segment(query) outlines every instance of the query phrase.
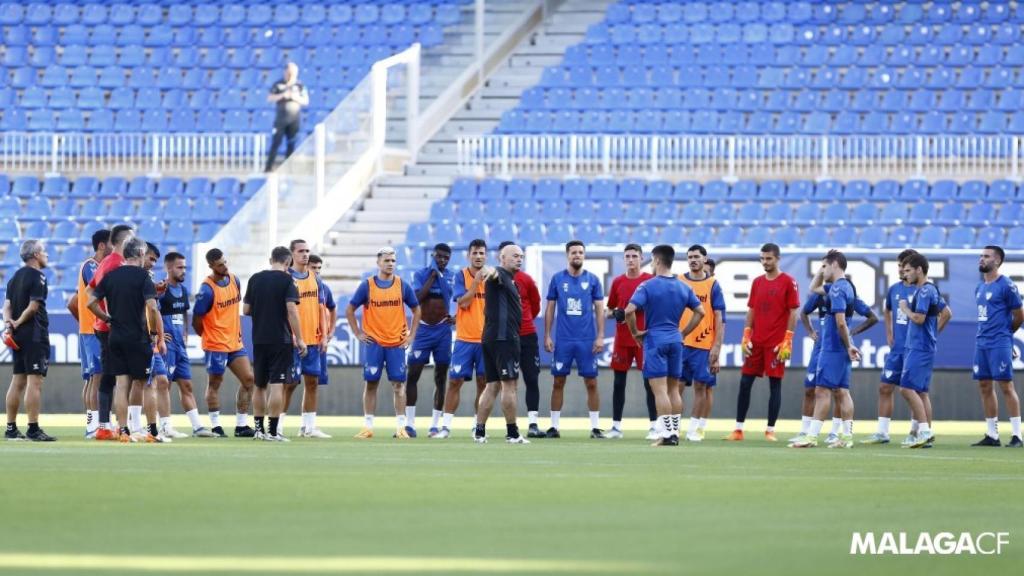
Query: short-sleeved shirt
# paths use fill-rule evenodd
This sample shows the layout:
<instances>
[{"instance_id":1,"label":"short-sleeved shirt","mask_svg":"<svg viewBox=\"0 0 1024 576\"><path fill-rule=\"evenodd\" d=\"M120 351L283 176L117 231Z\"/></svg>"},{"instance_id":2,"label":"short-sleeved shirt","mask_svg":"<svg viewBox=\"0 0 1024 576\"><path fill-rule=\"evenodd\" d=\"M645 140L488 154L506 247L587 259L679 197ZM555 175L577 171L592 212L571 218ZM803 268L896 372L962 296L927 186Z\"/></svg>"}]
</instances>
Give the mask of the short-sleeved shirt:
<instances>
[{"instance_id":1,"label":"short-sleeved shirt","mask_svg":"<svg viewBox=\"0 0 1024 576\"><path fill-rule=\"evenodd\" d=\"M486 280L485 299L485 321L481 343L490 343L502 341L515 342L519 340L519 333L522 321L522 305L514 275L503 268L498 266L496 278Z\"/></svg>"},{"instance_id":2,"label":"short-sleeved shirt","mask_svg":"<svg viewBox=\"0 0 1024 576\"><path fill-rule=\"evenodd\" d=\"M534 320L540 312L541 308L541 301L538 288L532 277L521 270L515 273L514 278L521 302L522 315L519 335L523 336L531 334L536 334L537 330Z\"/></svg>"},{"instance_id":3,"label":"short-sleeved shirt","mask_svg":"<svg viewBox=\"0 0 1024 576\"><path fill-rule=\"evenodd\" d=\"M825 320L822 327L821 339L823 352L844 352L846 349L839 331L835 315L840 313L845 314L848 322L855 307L856 296L852 285L848 280L841 278L829 286L827 298L827 307L825 311Z\"/></svg>"},{"instance_id":4,"label":"short-sleeved shirt","mask_svg":"<svg viewBox=\"0 0 1024 576\"><path fill-rule=\"evenodd\" d=\"M107 273L122 266L126 260L120 253L112 252L101 261L90 281L88 285L94 291ZM106 322L96 318L93 329L97 332L109 332L110 328ZM106 303L100 299L99 305L102 310L107 311Z\"/></svg>"},{"instance_id":5,"label":"short-sleeved shirt","mask_svg":"<svg viewBox=\"0 0 1024 576\"><path fill-rule=\"evenodd\" d=\"M748 299L748 306L753 312L752 336L751 341L753 345L766 346L776 346L784 339L792 309L800 308L798 284L787 273L780 273L774 280L770 280L763 274L753 281L750 295Z\"/></svg>"},{"instance_id":6,"label":"short-sleeved shirt","mask_svg":"<svg viewBox=\"0 0 1024 576\"><path fill-rule=\"evenodd\" d=\"M810 315L817 311L819 322L819 331L823 328L829 313L830 306L828 298L828 294L833 284L827 283L822 286L826 294L824 295L818 294L813 292L809 294L802 308L803 314ZM865 318L871 315L871 309L869 305L857 296L854 288L854 296L853 311L857 314ZM816 344L820 344L820 339Z\"/></svg>"},{"instance_id":7,"label":"short-sleeved shirt","mask_svg":"<svg viewBox=\"0 0 1024 576\"><path fill-rule=\"evenodd\" d=\"M640 284L654 277L651 273L642 272L635 279L623 274L614 278L608 293L607 308L612 309L624 309ZM615 346L635 346L636 344L625 322L620 322L616 325ZM636 315L637 328L643 331L646 326L643 311L638 311Z\"/></svg>"},{"instance_id":8,"label":"short-sleeved shirt","mask_svg":"<svg viewBox=\"0 0 1024 576\"><path fill-rule=\"evenodd\" d=\"M249 305L252 319L252 340L254 345L276 345L292 343L292 334L288 319L287 302L299 303L299 294L291 276L288 272L276 270L262 270L249 278L243 302Z\"/></svg>"},{"instance_id":9,"label":"short-sleeved shirt","mask_svg":"<svg viewBox=\"0 0 1024 576\"><path fill-rule=\"evenodd\" d=\"M946 308L946 304L933 283L926 283L915 291L909 299L908 304L912 312L925 314L926 318L924 323L920 325L911 322L908 328L906 343L906 349L930 352L934 352L936 348L937 334L937 318L940 312Z\"/></svg>"},{"instance_id":10,"label":"short-sleeved shirt","mask_svg":"<svg viewBox=\"0 0 1024 576\"><path fill-rule=\"evenodd\" d=\"M685 309L696 310L701 304L697 296L689 287L675 276L656 276L638 286L629 302L645 312L647 334L645 338L645 346L658 346L663 344L682 343L679 328L679 320Z\"/></svg>"},{"instance_id":11,"label":"short-sleeved shirt","mask_svg":"<svg viewBox=\"0 0 1024 576\"><path fill-rule=\"evenodd\" d=\"M320 285L323 296L323 303L324 307L328 310L335 310L337 306L332 291L327 284L321 281Z\"/></svg>"},{"instance_id":12,"label":"short-sleeved shirt","mask_svg":"<svg viewBox=\"0 0 1024 576\"><path fill-rule=\"evenodd\" d=\"M438 271L438 278L435 279L427 293L426 299L439 298L443 300L447 305L452 299L454 278L453 272L448 268L443 271ZM413 290L418 294L426 284L432 273L437 270L436 266L432 265L416 271L413 277Z\"/></svg>"},{"instance_id":13,"label":"short-sleeved shirt","mask_svg":"<svg viewBox=\"0 0 1024 576\"><path fill-rule=\"evenodd\" d=\"M137 266L121 266L105 275L95 290L95 297L106 300L108 313L111 317L110 339L121 342L149 342L149 332L145 313L147 300L156 299L156 288L148 272Z\"/></svg>"},{"instance_id":14,"label":"short-sleeved shirt","mask_svg":"<svg viewBox=\"0 0 1024 576\"><path fill-rule=\"evenodd\" d=\"M555 342L578 342L585 341L592 342L596 337L596 326L594 317L593 304L604 299L603 289L599 277L585 270L581 271L580 276L573 276L566 269L552 275L546 299L557 303L556 316Z\"/></svg>"},{"instance_id":15,"label":"short-sleeved shirt","mask_svg":"<svg viewBox=\"0 0 1024 576\"><path fill-rule=\"evenodd\" d=\"M16 341L24 342L45 343L49 342L48 325L48 314L45 306L48 293L46 278L42 271L28 266L22 266L9 281L6 288L6 299L11 302L11 320L17 320L33 301L39 302L39 307L34 315L28 321L17 328L13 335Z\"/></svg>"},{"instance_id":16,"label":"short-sleeved shirt","mask_svg":"<svg viewBox=\"0 0 1024 576\"><path fill-rule=\"evenodd\" d=\"M210 310L213 305L214 299L214 293L210 286L204 282L200 286L199 291L196 295L193 310L194 315L200 317L205 316ZM240 292L241 290L240 281L237 276L228 275L220 281L216 282L218 286L227 287L233 277Z\"/></svg>"},{"instance_id":17,"label":"short-sleeved shirt","mask_svg":"<svg viewBox=\"0 0 1024 576\"><path fill-rule=\"evenodd\" d=\"M355 308L363 306L368 302L369 294L368 282L361 282L349 302ZM409 283L402 282L402 295L403 303L411 309L419 305L416 295ZM375 276L369 280L374 282L376 286L382 289L388 289L394 284L394 278L387 281L381 280L379 277Z\"/></svg>"},{"instance_id":18,"label":"short-sleeved shirt","mask_svg":"<svg viewBox=\"0 0 1024 576\"><path fill-rule=\"evenodd\" d=\"M290 92L291 98L284 99L276 101L276 107L275 126L283 126L299 121L302 106L296 101L306 94L306 87L300 82L295 82L290 86L282 80L273 84L269 91L273 96Z\"/></svg>"},{"instance_id":19,"label":"short-sleeved shirt","mask_svg":"<svg viewBox=\"0 0 1024 576\"><path fill-rule=\"evenodd\" d=\"M1012 311L1022 309L1022 300L1015 284L1008 277L1000 276L991 283L980 282L976 290L976 297L978 316L978 329L976 343L978 349L994 348L999 347L1004 348L1012 345Z\"/></svg>"},{"instance_id":20,"label":"short-sleeved shirt","mask_svg":"<svg viewBox=\"0 0 1024 576\"><path fill-rule=\"evenodd\" d=\"M184 335L187 329L185 325L185 315L189 309L189 301L188 294L184 286L168 284L163 294L158 297L158 303L165 333L171 335L174 342L184 347Z\"/></svg>"},{"instance_id":21,"label":"short-sleeved shirt","mask_svg":"<svg viewBox=\"0 0 1024 576\"><path fill-rule=\"evenodd\" d=\"M909 321L908 317L900 310L899 303L900 300L909 300L912 294L917 290L916 286L907 284L903 282L899 282L890 286L885 302L886 312L892 315L893 333L893 344L889 353L901 353L905 350L905 346Z\"/></svg>"}]
</instances>

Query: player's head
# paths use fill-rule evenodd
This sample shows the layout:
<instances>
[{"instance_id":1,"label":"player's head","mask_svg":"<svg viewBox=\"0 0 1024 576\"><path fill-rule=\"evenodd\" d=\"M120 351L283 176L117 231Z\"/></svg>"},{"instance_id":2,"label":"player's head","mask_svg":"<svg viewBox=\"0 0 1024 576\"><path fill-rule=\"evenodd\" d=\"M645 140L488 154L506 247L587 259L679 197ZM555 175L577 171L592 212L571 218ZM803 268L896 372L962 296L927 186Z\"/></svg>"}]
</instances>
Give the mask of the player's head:
<instances>
[{"instance_id":1,"label":"player's head","mask_svg":"<svg viewBox=\"0 0 1024 576\"><path fill-rule=\"evenodd\" d=\"M434 262L438 270L443 271L445 270L451 258L452 250L448 244L444 243L439 243L434 246L432 256Z\"/></svg>"},{"instance_id":2,"label":"player's head","mask_svg":"<svg viewBox=\"0 0 1024 576\"><path fill-rule=\"evenodd\" d=\"M906 259L913 255L918 254L917 250L911 249L905 249L898 254L897 259L899 275L900 280L906 282L906 280L903 274L903 264Z\"/></svg>"},{"instance_id":3,"label":"player's head","mask_svg":"<svg viewBox=\"0 0 1024 576\"><path fill-rule=\"evenodd\" d=\"M221 276L227 276L228 272L228 263L224 254L220 249L213 248L206 252L205 257L209 267L214 274Z\"/></svg>"},{"instance_id":4,"label":"player's head","mask_svg":"<svg viewBox=\"0 0 1024 576\"><path fill-rule=\"evenodd\" d=\"M298 78L299 70L298 65L294 62L288 62L285 67L284 72L284 77L285 81L289 81Z\"/></svg>"},{"instance_id":5,"label":"player's head","mask_svg":"<svg viewBox=\"0 0 1024 576\"><path fill-rule=\"evenodd\" d=\"M133 235L133 230L131 226L126 224L119 224L111 228L110 235L110 242L113 251L117 251L123 247L127 239Z\"/></svg>"},{"instance_id":6,"label":"player's head","mask_svg":"<svg viewBox=\"0 0 1024 576\"><path fill-rule=\"evenodd\" d=\"M48 255L46 251L46 246L44 241L40 239L30 239L25 241L21 244L19 254L22 261L27 265L36 263L40 269L46 268L48 261Z\"/></svg>"},{"instance_id":7,"label":"player's head","mask_svg":"<svg viewBox=\"0 0 1024 576\"><path fill-rule=\"evenodd\" d=\"M579 240L572 240L566 243L565 248L568 264L573 270L578 271L582 268L585 257L585 246L583 242Z\"/></svg>"},{"instance_id":8,"label":"player's head","mask_svg":"<svg viewBox=\"0 0 1024 576\"><path fill-rule=\"evenodd\" d=\"M393 275L397 264L397 258L395 248L388 246L386 246L377 251L377 263L379 272L386 276Z\"/></svg>"},{"instance_id":9,"label":"player's head","mask_svg":"<svg viewBox=\"0 0 1024 576\"><path fill-rule=\"evenodd\" d=\"M468 248L467 253L469 263L472 269L479 270L484 266L487 256L487 246L485 240L477 238L471 241Z\"/></svg>"},{"instance_id":10,"label":"player's head","mask_svg":"<svg viewBox=\"0 0 1024 576\"><path fill-rule=\"evenodd\" d=\"M148 271L154 268L160 257L160 252L157 246L150 242L146 242L146 252L143 264L143 268Z\"/></svg>"},{"instance_id":11,"label":"player's head","mask_svg":"<svg viewBox=\"0 0 1024 576\"><path fill-rule=\"evenodd\" d=\"M270 262L272 268L280 270L285 270L291 263L291 251L286 247L282 246L278 246L273 248L271 253Z\"/></svg>"},{"instance_id":12,"label":"player's head","mask_svg":"<svg viewBox=\"0 0 1024 576\"><path fill-rule=\"evenodd\" d=\"M111 244L110 242L111 234L110 230L105 229L101 229L96 231L92 234L91 241L95 254L103 257L111 252Z\"/></svg>"},{"instance_id":13,"label":"player's head","mask_svg":"<svg viewBox=\"0 0 1024 576\"><path fill-rule=\"evenodd\" d=\"M514 273L520 270L523 262L523 252L520 247L513 243L509 243L500 248L499 255L500 265L508 271Z\"/></svg>"},{"instance_id":14,"label":"player's head","mask_svg":"<svg viewBox=\"0 0 1024 576\"><path fill-rule=\"evenodd\" d=\"M993 245L989 245L984 247L979 258L979 271L982 273L989 273L999 269L1005 258L1005 251L999 246Z\"/></svg>"},{"instance_id":15,"label":"player's head","mask_svg":"<svg viewBox=\"0 0 1024 576\"><path fill-rule=\"evenodd\" d=\"M714 276L716 265L715 260L709 257L705 259L705 264L704 268L705 270L705 274L710 277Z\"/></svg>"},{"instance_id":16,"label":"player's head","mask_svg":"<svg viewBox=\"0 0 1024 576\"><path fill-rule=\"evenodd\" d=\"M140 266L143 264L147 248L147 242L136 236L132 236L123 243L123 255L126 260L134 261L133 263Z\"/></svg>"},{"instance_id":17,"label":"player's head","mask_svg":"<svg viewBox=\"0 0 1024 576\"><path fill-rule=\"evenodd\" d=\"M760 250L760 261L766 273L773 273L778 269L778 265L781 253L779 246L773 243L765 243Z\"/></svg>"},{"instance_id":18,"label":"player's head","mask_svg":"<svg viewBox=\"0 0 1024 576\"><path fill-rule=\"evenodd\" d=\"M168 280L175 284L179 284L184 282L186 273L186 258L182 253L171 251L164 256L164 265Z\"/></svg>"},{"instance_id":19,"label":"player's head","mask_svg":"<svg viewBox=\"0 0 1024 576\"><path fill-rule=\"evenodd\" d=\"M926 257L922 254L918 253L910 256L904 260L902 265L903 269L903 274L907 282L914 284L919 284L925 281L928 273L929 263Z\"/></svg>"},{"instance_id":20,"label":"player's head","mask_svg":"<svg viewBox=\"0 0 1024 576\"><path fill-rule=\"evenodd\" d=\"M674 262L675 252L674 248L670 245L666 244L662 244L654 247L651 254L656 269L659 274L662 274L670 272Z\"/></svg>"},{"instance_id":21,"label":"player's head","mask_svg":"<svg viewBox=\"0 0 1024 576\"><path fill-rule=\"evenodd\" d=\"M305 240L301 239L295 239L290 242L289 247L292 253L292 267L301 271L305 269L309 262L309 257L311 252L309 247Z\"/></svg>"},{"instance_id":22,"label":"player's head","mask_svg":"<svg viewBox=\"0 0 1024 576\"><path fill-rule=\"evenodd\" d=\"M831 283L841 278L845 277L845 271L847 267L847 259L841 251L835 250L830 250L822 260L825 281Z\"/></svg>"},{"instance_id":23,"label":"player's head","mask_svg":"<svg viewBox=\"0 0 1024 576\"><path fill-rule=\"evenodd\" d=\"M706 248L698 244L696 244L689 247L687 251L687 261L690 272L696 274L702 272L704 268L704 264L707 259L707 253Z\"/></svg>"},{"instance_id":24,"label":"player's head","mask_svg":"<svg viewBox=\"0 0 1024 576\"><path fill-rule=\"evenodd\" d=\"M633 243L625 245L623 256L627 272L636 273L641 267L643 255L643 249L639 244Z\"/></svg>"},{"instance_id":25,"label":"player's head","mask_svg":"<svg viewBox=\"0 0 1024 576\"><path fill-rule=\"evenodd\" d=\"M308 265L309 269L318 275L320 274L323 266L323 260L319 255L315 254L310 254L309 256Z\"/></svg>"}]
</instances>

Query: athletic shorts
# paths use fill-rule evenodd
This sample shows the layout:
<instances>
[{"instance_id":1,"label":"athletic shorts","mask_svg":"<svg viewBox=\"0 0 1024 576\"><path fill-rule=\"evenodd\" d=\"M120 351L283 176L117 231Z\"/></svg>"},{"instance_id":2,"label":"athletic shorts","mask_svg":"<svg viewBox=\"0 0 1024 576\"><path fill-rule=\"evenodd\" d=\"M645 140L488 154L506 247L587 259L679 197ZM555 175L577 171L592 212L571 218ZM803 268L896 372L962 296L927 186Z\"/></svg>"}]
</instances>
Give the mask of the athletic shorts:
<instances>
[{"instance_id":1,"label":"athletic shorts","mask_svg":"<svg viewBox=\"0 0 1024 576\"><path fill-rule=\"evenodd\" d=\"M368 382L378 382L386 370L389 382L406 382L406 350L400 346L390 347L384 347L372 342L365 345L364 380Z\"/></svg>"},{"instance_id":2,"label":"athletic shorts","mask_svg":"<svg viewBox=\"0 0 1024 576\"><path fill-rule=\"evenodd\" d=\"M242 357L247 355L247 351L243 348L233 352L217 352L205 351L206 367L208 374L217 375L221 375L225 373L229 365L237 358Z\"/></svg>"},{"instance_id":3,"label":"athletic shorts","mask_svg":"<svg viewBox=\"0 0 1024 576\"><path fill-rule=\"evenodd\" d=\"M293 364L292 381L297 383L301 381L301 376L315 376L319 378L321 374L321 352L318 345L307 346L307 353L305 357L300 357L297 349L293 349Z\"/></svg>"},{"instance_id":4,"label":"athletic shorts","mask_svg":"<svg viewBox=\"0 0 1024 576\"><path fill-rule=\"evenodd\" d=\"M539 351L539 342L537 333L535 333L520 336L520 371L525 381L529 383L536 383L540 372Z\"/></svg>"},{"instance_id":5,"label":"athletic shorts","mask_svg":"<svg viewBox=\"0 0 1024 576\"><path fill-rule=\"evenodd\" d=\"M82 372L82 380L89 380L93 375L102 374L101 351L100 341L95 334L79 334L78 346Z\"/></svg>"},{"instance_id":6,"label":"athletic shorts","mask_svg":"<svg viewBox=\"0 0 1024 576\"><path fill-rule=\"evenodd\" d=\"M683 347L681 342L675 342L652 346L648 345L645 340L645 361L643 372L644 378L658 378L665 377L681 379L683 375Z\"/></svg>"},{"instance_id":7,"label":"athletic shorts","mask_svg":"<svg viewBox=\"0 0 1024 576\"><path fill-rule=\"evenodd\" d=\"M614 372L627 372L634 363L638 370L643 370L643 349L635 341L630 344L623 345L616 341L613 347L611 362L610 366Z\"/></svg>"},{"instance_id":8,"label":"athletic shorts","mask_svg":"<svg viewBox=\"0 0 1024 576\"><path fill-rule=\"evenodd\" d=\"M449 373L449 378L454 379L467 380L472 378L474 373L478 376L485 374L484 358L482 345L479 343L473 343L461 341L456 341L454 345L454 350L451 357L451 365Z\"/></svg>"},{"instance_id":9,"label":"athletic shorts","mask_svg":"<svg viewBox=\"0 0 1024 576\"><path fill-rule=\"evenodd\" d=\"M325 351L320 354L320 371L318 379L318 385L329 385L328 359L328 355Z\"/></svg>"},{"instance_id":10,"label":"athletic shorts","mask_svg":"<svg viewBox=\"0 0 1024 576\"><path fill-rule=\"evenodd\" d=\"M418 329L409 353L408 365L426 365L432 356L436 365L449 365L452 357L452 332L450 323L444 322L439 324L431 325L421 323Z\"/></svg>"},{"instance_id":11,"label":"athletic shorts","mask_svg":"<svg viewBox=\"0 0 1024 576\"><path fill-rule=\"evenodd\" d=\"M578 375L584 378L596 378L598 373L597 359L593 352L593 340L585 341L555 342L551 372L553 376L566 376L570 374L572 366L575 362Z\"/></svg>"},{"instance_id":12,"label":"athletic shorts","mask_svg":"<svg viewBox=\"0 0 1024 576\"><path fill-rule=\"evenodd\" d=\"M913 390L920 393L925 393L929 392L935 353L918 350L907 350L905 353L903 370L900 382L901 387Z\"/></svg>"},{"instance_id":13,"label":"athletic shorts","mask_svg":"<svg viewBox=\"0 0 1024 576\"><path fill-rule=\"evenodd\" d=\"M709 360L710 350L685 346L684 344L682 356L682 379L688 382L696 382L710 386L715 386L717 381L715 375L710 373L710 369Z\"/></svg>"},{"instance_id":14,"label":"athletic shorts","mask_svg":"<svg viewBox=\"0 0 1024 576\"><path fill-rule=\"evenodd\" d=\"M820 346L816 343L812 350L811 356L806 367L807 371L805 376L804 383L804 388L814 388L815 386L816 374L819 362L820 350Z\"/></svg>"},{"instance_id":15,"label":"athletic shorts","mask_svg":"<svg viewBox=\"0 0 1024 576\"><path fill-rule=\"evenodd\" d=\"M487 382L512 381L518 380L520 363L520 343L516 341L499 341L482 344L486 377Z\"/></svg>"},{"instance_id":16,"label":"athletic shorts","mask_svg":"<svg viewBox=\"0 0 1024 576\"><path fill-rule=\"evenodd\" d=\"M115 376L127 375L133 380L148 380L151 372L153 352L151 343L145 342L136 342L130 341L122 342L115 339L110 339L109 346L110 354L108 363L110 367L108 373Z\"/></svg>"},{"instance_id":17,"label":"athletic shorts","mask_svg":"<svg viewBox=\"0 0 1024 576\"><path fill-rule=\"evenodd\" d=\"M48 342L18 342L19 350L12 350L13 362L13 374L20 375L36 375L45 377L47 375L50 353L50 346Z\"/></svg>"},{"instance_id":18,"label":"athletic shorts","mask_svg":"<svg viewBox=\"0 0 1024 576\"><path fill-rule=\"evenodd\" d=\"M269 384L284 384L292 377L294 360L294 347L290 344L258 344L254 345L253 367L256 387L264 388Z\"/></svg>"},{"instance_id":19,"label":"athletic shorts","mask_svg":"<svg viewBox=\"0 0 1024 576\"><path fill-rule=\"evenodd\" d=\"M765 376L772 378L783 378L785 371L785 362L778 362L776 358L777 354L774 350L774 346L760 345L753 345L751 356L746 358L742 367L741 374L758 377Z\"/></svg>"},{"instance_id":20,"label":"athletic shorts","mask_svg":"<svg viewBox=\"0 0 1024 576\"><path fill-rule=\"evenodd\" d=\"M1003 382L1013 381L1013 368L1012 347L1007 346L987 349L976 349L973 368L973 379L978 381L989 380Z\"/></svg>"},{"instance_id":21,"label":"athletic shorts","mask_svg":"<svg viewBox=\"0 0 1024 576\"><path fill-rule=\"evenodd\" d=\"M179 344L171 342L167 344L164 360L170 380L192 380L191 365L186 349Z\"/></svg>"},{"instance_id":22,"label":"athletic shorts","mask_svg":"<svg viewBox=\"0 0 1024 576\"><path fill-rule=\"evenodd\" d=\"M880 381L883 383L899 386L903 370L905 354L901 352L891 352L886 355Z\"/></svg>"},{"instance_id":23,"label":"athletic shorts","mask_svg":"<svg viewBox=\"0 0 1024 576\"><path fill-rule=\"evenodd\" d=\"M815 386L831 389L849 389L852 370L852 363L847 352L826 352L822 351L819 357L815 378Z\"/></svg>"},{"instance_id":24,"label":"athletic shorts","mask_svg":"<svg viewBox=\"0 0 1024 576\"><path fill-rule=\"evenodd\" d=\"M150 369L150 380L157 376L162 376L167 377L169 373L167 367L165 359L158 351L153 351Z\"/></svg>"}]
</instances>

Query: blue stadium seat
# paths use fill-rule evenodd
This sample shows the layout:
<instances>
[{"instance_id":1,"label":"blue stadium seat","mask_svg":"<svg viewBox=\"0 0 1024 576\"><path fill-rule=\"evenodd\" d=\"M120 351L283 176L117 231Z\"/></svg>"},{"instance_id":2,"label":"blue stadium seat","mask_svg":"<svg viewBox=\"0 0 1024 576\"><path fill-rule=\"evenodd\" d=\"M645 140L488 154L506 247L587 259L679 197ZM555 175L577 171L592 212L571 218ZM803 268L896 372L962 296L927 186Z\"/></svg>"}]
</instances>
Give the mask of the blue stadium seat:
<instances>
[{"instance_id":1,"label":"blue stadium seat","mask_svg":"<svg viewBox=\"0 0 1024 576\"><path fill-rule=\"evenodd\" d=\"M947 231L945 246L947 248L971 248L975 247L975 231L974 227L960 226L951 229Z\"/></svg>"}]
</instances>

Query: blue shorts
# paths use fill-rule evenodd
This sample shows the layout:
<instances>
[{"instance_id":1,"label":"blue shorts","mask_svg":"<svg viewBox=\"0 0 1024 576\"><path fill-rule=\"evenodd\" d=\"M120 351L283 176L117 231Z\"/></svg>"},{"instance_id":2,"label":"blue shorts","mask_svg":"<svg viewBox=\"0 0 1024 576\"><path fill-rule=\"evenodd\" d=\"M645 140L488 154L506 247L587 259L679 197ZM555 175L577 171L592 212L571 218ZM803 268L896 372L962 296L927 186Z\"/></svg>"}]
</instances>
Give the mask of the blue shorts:
<instances>
[{"instance_id":1,"label":"blue shorts","mask_svg":"<svg viewBox=\"0 0 1024 576\"><path fill-rule=\"evenodd\" d=\"M79 334L79 339L78 341L83 380L88 380L91 376L102 374L101 357L101 350L99 340L94 334Z\"/></svg>"},{"instance_id":2,"label":"blue shorts","mask_svg":"<svg viewBox=\"0 0 1024 576\"><path fill-rule=\"evenodd\" d=\"M814 388L817 375L817 371L819 363L820 351L820 347L816 345L812 350L811 356L807 365L807 372L805 376L804 383L804 388Z\"/></svg>"},{"instance_id":3,"label":"blue shorts","mask_svg":"<svg viewBox=\"0 0 1024 576\"><path fill-rule=\"evenodd\" d=\"M482 344L478 343L472 343L461 341L455 341L454 348L451 359L451 367L449 373L449 378L454 379L467 380L472 378L474 373L478 376L485 375L484 357Z\"/></svg>"},{"instance_id":4,"label":"blue shorts","mask_svg":"<svg viewBox=\"0 0 1024 576\"><path fill-rule=\"evenodd\" d=\"M973 368L973 380L988 380L1006 382L1013 380L1013 369L1012 346L985 349L976 349Z\"/></svg>"},{"instance_id":5,"label":"blue shorts","mask_svg":"<svg viewBox=\"0 0 1024 576\"><path fill-rule=\"evenodd\" d=\"M849 389L852 370L852 363L847 352L824 352L820 353L814 380L816 386L831 389Z\"/></svg>"},{"instance_id":6,"label":"blue shorts","mask_svg":"<svg viewBox=\"0 0 1024 576\"><path fill-rule=\"evenodd\" d=\"M899 385L901 380L905 357L903 352L890 352L886 357L880 380L883 383L895 385Z\"/></svg>"},{"instance_id":7,"label":"blue shorts","mask_svg":"<svg viewBox=\"0 0 1024 576\"><path fill-rule=\"evenodd\" d=\"M160 354L154 351L151 358L150 375L149 381L158 376L168 377L168 373L167 366L164 357Z\"/></svg>"},{"instance_id":8,"label":"blue shorts","mask_svg":"<svg viewBox=\"0 0 1024 576\"><path fill-rule=\"evenodd\" d=\"M904 357L904 363L903 370L900 382L901 387L910 389L920 393L927 393L930 388L930 383L932 376L932 370L934 362L934 352L929 352L917 350L907 350Z\"/></svg>"},{"instance_id":9,"label":"blue shorts","mask_svg":"<svg viewBox=\"0 0 1024 576\"><path fill-rule=\"evenodd\" d=\"M205 351L205 363L208 374L221 375L225 373L229 364L239 357L247 356L247 351L243 348L233 352L215 352Z\"/></svg>"},{"instance_id":10,"label":"blue shorts","mask_svg":"<svg viewBox=\"0 0 1024 576\"><path fill-rule=\"evenodd\" d=\"M302 376L315 376L319 378L321 375L321 354L319 346L307 346L307 353L305 357L300 357L297 348L294 353L293 370L293 382L300 382Z\"/></svg>"},{"instance_id":11,"label":"blue shorts","mask_svg":"<svg viewBox=\"0 0 1024 576\"><path fill-rule=\"evenodd\" d=\"M167 371L170 380L192 380L191 364L186 350L178 344L172 343L167 343L167 352L163 358Z\"/></svg>"},{"instance_id":12,"label":"blue shorts","mask_svg":"<svg viewBox=\"0 0 1024 576\"><path fill-rule=\"evenodd\" d=\"M648 345L645 338L644 349L644 363L643 374L645 378L656 378L667 377L681 379L683 375L683 347L681 342L674 342L653 346Z\"/></svg>"},{"instance_id":13,"label":"blue shorts","mask_svg":"<svg viewBox=\"0 0 1024 576\"><path fill-rule=\"evenodd\" d=\"M682 379L688 382L696 382L710 386L716 386L716 377L710 373L709 360L710 351L703 349L690 347L684 345L682 355Z\"/></svg>"},{"instance_id":14,"label":"blue shorts","mask_svg":"<svg viewBox=\"0 0 1024 576\"><path fill-rule=\"evenodd\" d=\"M574 362L575 363L578 375L584 378L596 378L598 373L597 359L593 352L593 340L584 341L556 342L553 355L551 372L553 376L565 376L569 375Z\"/></svg>"},{"instance_id":15,"label":"blue shorts","mask_svg":"<svg viewBox=\"0 0 1024 576\"><path fill-rule=\"evenodd\" d=\"M406 382L406 350L400 346L390 347L384 347L372 342L365 345L364 380L368 382L378 382L386 369L389 382Z\"/></svg>"},{"instance_id":16,"label":"blue shorts","mask_svg":"<svg viewBox=\"0 0 1024 576\"><path fill-rule=\"evenodd\" d=\"M318 381L318 385L325 385L329 384L328 359L328 354L325 352L320 354L320 369Z\"/></svg>"},{"instance_id":17,"label":"blue shorts","mask_svg":"<svg viewBox=\"0 0 1024 576\"><path fill-rule=\"evenodd\" d=\"M423 324L421 323L417 331L416 336L410 350L408 360L408 365L426 365L432 356L435 364L442 365L447 365L451 363L452 355L452 335L451 324L445 322L435 325Z\"/></svg>"}]
</instances>

